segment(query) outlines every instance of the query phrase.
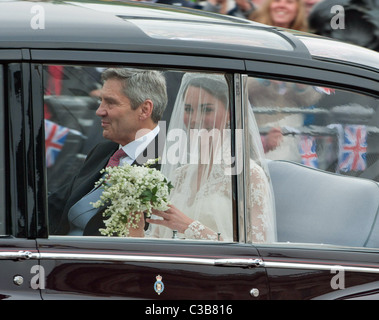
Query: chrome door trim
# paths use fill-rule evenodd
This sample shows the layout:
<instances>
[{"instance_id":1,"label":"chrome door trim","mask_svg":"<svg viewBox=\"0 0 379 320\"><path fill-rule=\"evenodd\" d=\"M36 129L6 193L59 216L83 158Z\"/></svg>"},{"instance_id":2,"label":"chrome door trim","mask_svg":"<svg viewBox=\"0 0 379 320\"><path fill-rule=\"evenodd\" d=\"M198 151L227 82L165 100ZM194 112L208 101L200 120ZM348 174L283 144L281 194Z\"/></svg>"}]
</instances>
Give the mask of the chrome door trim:
<instances>
[{"instance_id":1,"label":"chrome door trim","mask_svg":"<svg viewBox=\"0 0 379 320\"><path fill-rule=\"evenodd\" d=\"M190 264L215 266L246 267L259 267L263 261L259 259L249 258L220 258L214 259L206 258L170 257L160 256L138 255L108 254L74 253L40 253L32 256L35 258L45 260L76 260L95 261L118 262L140 262L163 263Z\"/></svg>"},{"instance_id":2,"label":"chrome door trim","mask_svg":"<svg viewBox=\"0 0 379 320\"><path fill-rule=\"evenodd\" d=\"M311 270L326 271L333 271L333 270L349 272L372 273L379 273L379 267L365 267L353 266L334 264L336 265L326 264L309 263L305 263L293 262L295 263L287 262L275 262L263 261L261 264L262 267L269 268L293 269Z\"/></svg>"},{"instance_id":3,"label":"chrome door trim","mask_svg":"<svg viewBox=\"0 0 379 320\"><path fill-rule=\"evenodd\" d=\"M0 260L22 260L37 259L38 253L33 253L29 251L2 251L4 252L0 252Z\"/></svg>"},{"instance_id":4,"label":"chrome door trim","mask_svg":"<svg viewBox=\"0 0 379 320\"><path fill-rule=\"evenodd\" d=\"M264 261L257 258L214 258L174 257L159 256L139 255L108 254L74 253L60 253L56 252L50 253L45 252L41 253L37 253L28 251L20 251L16 252L0 252L0 260L7 259L14 260L23 259L27 260L31 259L38 260L74 260L93 261L116 262L140 262L163 263L188 264L231 267L254 268L261 267L270 269L270 268L311 270L326 271L340 271L360 273L372 273L379 274L379 267L370 267L352 266L340 264L323 264L311 263L289 262Z\"/></svg>"}]
</instances>

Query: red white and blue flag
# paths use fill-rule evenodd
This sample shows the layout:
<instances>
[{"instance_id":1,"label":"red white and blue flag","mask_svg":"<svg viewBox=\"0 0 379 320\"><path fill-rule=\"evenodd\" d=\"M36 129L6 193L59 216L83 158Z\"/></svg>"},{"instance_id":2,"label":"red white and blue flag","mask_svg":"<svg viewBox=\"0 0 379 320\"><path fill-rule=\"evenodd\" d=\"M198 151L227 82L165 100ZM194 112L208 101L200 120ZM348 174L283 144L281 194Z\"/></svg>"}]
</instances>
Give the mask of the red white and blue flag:
<instances>
[{"instance_id":1,"label":"red white and blue flag","mask_svg":"<svg viewBox=\"0 0 379 320\"><path fill-rule=\"evenodd\" d=\"M301 157L301 161L304 165L315 168L318 168L318 157L316 151L316 141L315 137L306 135L302 135L300 138L299 149Z\"/></svg>"},{"instance_id":2,"label":"red white and blue flag","mask_svg":"<svg viewBox=\"0 0 379 320\"><path fill-rule=\"evenodd\" d=\"M324 87L315 86L313 87L317 92L322 93L329 95L330 95L335 93L335 89Z\"/></svg>"},{"instance_id":3,"label":"red white and blue flag","mask_svg":"<svg viewBox=\"0 0 379 320\"><path fill-rule=\"evenodd\" d=\"M366 169L367 139L367 134L366 127L362 125L346 125L344 129L344 136L343 143L341 147L341 153L339 163L339 170L344 172L351 171L362 171Z\"/></svg>"},{"instance_id":4,"label":"red white and blue flag","mask_svg":"<svg viewBox=\"0 0 379 320\"><path fill-rule=\"evenodd\" d=\"M54 163L64 144L67 136L70 131L68 128L59 125L49 120L45 120L45 141L46 159L46 163L47 167L51 167Z\"/></svg>"}]
</instances>

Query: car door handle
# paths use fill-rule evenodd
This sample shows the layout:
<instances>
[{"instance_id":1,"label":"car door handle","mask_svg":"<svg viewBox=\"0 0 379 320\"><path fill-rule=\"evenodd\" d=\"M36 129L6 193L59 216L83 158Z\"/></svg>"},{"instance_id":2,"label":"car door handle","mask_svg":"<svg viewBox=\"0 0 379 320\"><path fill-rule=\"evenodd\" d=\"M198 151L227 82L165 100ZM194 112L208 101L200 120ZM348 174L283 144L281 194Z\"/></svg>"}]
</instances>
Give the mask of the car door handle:
<instances>
[{"instance_id":1,"label":"car door handle","mask_svg":"<svg viewBox=\"0 0 379 320\"><path fill-rule=\"evenodd\" d=\"M29 251L24 251L12 252L6 251L8 252L0 252L0 260L28 260L32 258L37 258L38 256L38 254L33 253Z\"/></svg>"},{"instance_id":2,"label":"car door handle","mask_svg":"<svg viewBox=\"0 0 379 320\"><path fill-rule=\"evenodd\" d=\"M228 259L216 259L214 263L215 266L237 267L241 267L252 268L263 266L263 261L260 259L249 259L235 258L232 258Z\"/></svg>"}]
</instances>

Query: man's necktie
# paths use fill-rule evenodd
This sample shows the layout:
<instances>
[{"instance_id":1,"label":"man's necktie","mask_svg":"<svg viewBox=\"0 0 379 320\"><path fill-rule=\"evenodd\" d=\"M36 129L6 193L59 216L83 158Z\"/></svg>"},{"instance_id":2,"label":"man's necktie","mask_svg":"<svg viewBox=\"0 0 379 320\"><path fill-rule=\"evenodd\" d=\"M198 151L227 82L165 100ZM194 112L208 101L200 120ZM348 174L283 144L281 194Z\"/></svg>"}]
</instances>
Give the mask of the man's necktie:
<instances>
[{"instance_id":1,"label":"man's necktie","mask_svg":"<svg viewBox=\"0 0 379 320\"><path fill-rule=\"evenodd\" d=\"M121 147L119 150L115 152L109 160L107 167L111 167L118 166L121 158L126 156L126 154Z\"/></svg>"}]
</instances>

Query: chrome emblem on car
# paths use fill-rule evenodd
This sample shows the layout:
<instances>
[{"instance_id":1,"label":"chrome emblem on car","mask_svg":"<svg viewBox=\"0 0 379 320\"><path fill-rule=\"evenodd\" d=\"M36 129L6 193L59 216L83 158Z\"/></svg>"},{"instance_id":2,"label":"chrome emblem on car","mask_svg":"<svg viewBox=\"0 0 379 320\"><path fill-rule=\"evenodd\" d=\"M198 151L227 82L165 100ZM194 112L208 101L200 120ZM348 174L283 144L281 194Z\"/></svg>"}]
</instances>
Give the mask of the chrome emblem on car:
<instances>
[{"instance_id":1,"label":"chrome emblem on car","mask_svg":"<svg viewBox=\"0 0 379 320\"><path fill-rule=\"evenodd\" d=\"M156 282L154 284L154 288L155 292L159 295L164 291L164 285L162 281L162 276L158 275L156 277Z\"/></svg>"}]
</instances>

